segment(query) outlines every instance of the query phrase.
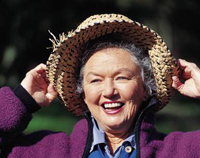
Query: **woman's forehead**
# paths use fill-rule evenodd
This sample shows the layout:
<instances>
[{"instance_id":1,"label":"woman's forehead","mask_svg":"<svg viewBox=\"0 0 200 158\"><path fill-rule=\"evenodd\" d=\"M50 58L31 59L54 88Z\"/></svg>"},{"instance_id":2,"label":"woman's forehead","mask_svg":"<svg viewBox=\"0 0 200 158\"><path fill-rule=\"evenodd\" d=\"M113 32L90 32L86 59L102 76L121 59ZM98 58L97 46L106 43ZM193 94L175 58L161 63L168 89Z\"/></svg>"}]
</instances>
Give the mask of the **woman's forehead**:
<instances>
[{"instance_id":1,"label":"woman's forehead","mask_svg":"<svg viewBox=\"0 0 200 158\"><path fill-rule=\"evenodd\" d=\"M131 55L126 50L119 48L107 48L96 52L90 57L86 64L85 71L89 72L92 71L99 71L97 70L105 71L110 69L114 71L121 72L125 70L132 71L134 71L139 68L138 67L132 59ZM119 70L121 71L118 71Z\"/></svg>"},{"instance_id":2,"label":"woman's forehead","mask_svg":"<svg viewBox=\"0 0 200 158\"><path fill-rule=\"evenodd\" d=\"M125 62L129 61L129 63L132 59L130 54L127 50L120 48L104 48L106 49L102 49L98 51L97 51L91 55L86 64L89 62L91 62L95 60L95 62L99 63L102 62L106 63L109 62L113 62L113 60L117 62L114 63L118 64L117 63Z\"/></svg>"}]
</instances>

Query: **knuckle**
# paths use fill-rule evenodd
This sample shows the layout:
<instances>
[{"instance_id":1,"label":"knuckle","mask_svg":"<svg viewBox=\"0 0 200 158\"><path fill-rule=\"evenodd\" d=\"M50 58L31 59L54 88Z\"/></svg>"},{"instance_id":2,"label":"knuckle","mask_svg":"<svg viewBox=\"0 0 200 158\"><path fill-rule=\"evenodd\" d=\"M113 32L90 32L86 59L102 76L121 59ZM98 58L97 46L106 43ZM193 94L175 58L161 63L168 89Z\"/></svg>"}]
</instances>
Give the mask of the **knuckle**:
<instances>
[{"instance_id":1,"label":"knuckle","mask_svg":"<svg viewBox=\"0 0 200 158\"><path fill-rule=\"evenodd\" d=\"M30 71L26 73L26 76L28 76L32 73Z\"/></svg>"},{"instance_id":2,"label":"knuckle","mask_svg":"<svg viewBox=\"0 0 200 158\"><path fill-rule=\"evenodd\" d=\"M197 65L195 63L191 63L191 65L193 68L197 68Z\"/></svg>"},{"instance_id":3,"label":"knuckle","mask_svg":"<svg viewBox=\"0 0 200 158\"><path fill-rule=\"evenodd\" d=\"M33 71L32 69L31 71L30 71L26 73L26 78L28 76L32 76L34 72Z\"/></svg>"}]
</instances>

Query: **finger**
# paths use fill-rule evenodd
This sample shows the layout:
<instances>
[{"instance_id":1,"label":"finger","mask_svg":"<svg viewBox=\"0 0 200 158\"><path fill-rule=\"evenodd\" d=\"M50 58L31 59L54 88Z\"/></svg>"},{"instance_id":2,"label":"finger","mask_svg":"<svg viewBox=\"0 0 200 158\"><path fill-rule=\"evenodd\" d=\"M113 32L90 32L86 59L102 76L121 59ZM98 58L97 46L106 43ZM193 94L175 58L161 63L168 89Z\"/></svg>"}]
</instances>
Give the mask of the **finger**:
<instances>
[{"instance_id":1,"label":"finger","mask_svg":"<svg viewBox=\"0 0 200 158\"><path fill-rule=\"evenodd\" d=\"M190 68L188 69L189 71L194 70L199 70L198 66L194 63L186 61L187 60L179 59L179 65L181 69L185 70L186 68Z\"/></svg>"},{"instance_id":2,"label":"finger","mask_svg":"<svg viewBox=\"0 0 200 158\"><path fill-rule=\"evenodd\" d=\"M179 65L181 70L181 74L180 72L182 78L187 80L188 79L192 77L195 77L196 74L200 73L200 70L197 65L191 62L187 62L186 60L180 59L179 60Z\"/></svg>"},{"instance_id":3,"label":"finger","mask_svg":"<svg viewBox=\"0 0 200 158\"><path fill-rule=\"evenodd\" d=\"M41 74L46 82L47 83L49 83L49 81L46 75L47 66L45 64L41 63L39 66L39 69L38 70Z\"/></svg>"},{"instance_id":4,"label":"finger","mask_svg":"<svg viewBox=\"0 0 200 158\"><path fill-rule=\"evenodd\" d=\"M186 67L182 72L182 73L181 77L186 80L191 78L191 74L192 70L191 67Z\"/></svg>"},{"instance_id":5,"label":"finger","mask_svg":"<svg viewBox=\"0 0 200 158\"><path fill-rule=\"evenodd\" d=\"M49 83L49 81L46 75L46 71L45 71L41 73L42 76L46 82L47 83Z\"/></svg>"},{"instance_id":6,"label":"finger","mask_svg":"<svg viewBox=\"0 0 200 158\"><path fill-rule=\"evenodd\" d=\"M46 65L42 63L40 64L33 69L34 70L38 73L42 73L45 72L46 68Z\"/></svg>"},{"instance_id":7,"label":"finger","mask_svg":"<svg viewBox=\"0 0 200 158\"><path fill-rule=\"evenodd\" d=\"M37 66L32 70L30 71L36 74L40 74L42 76L46 83L50 83L49 82L46 76L46 65L42 63Z\"/></svg>"},{"instance_id":8,"label":"finger","mask_svg":"<svg viewBox=\"0 0 200 158\"><path fill-rule=\"evenodd\" d=\"M182 89L184 84L183 84L177 76L173 76L172 78L173 82L172 83L172 87L179 91L181 91L181 89Z\"/></svg>"},{"instance_id":9,"label":"finger","mask_svg":"<svg viewBox=\"0 0 200 158\"><path fill-rule=\"evenodd\" d=\"M184 68L190 65L192 63L190 62L189 62L183 59L179 59L178 62L180 67L183 68Z\"/></svg>"},{"instance_id":10,"label":"finger","mask_svg":"<svg viewBox=\"0 0 200 158\"><path fill-rule=\"evenodd\" d=\"M47 87L47 92L46 96L50 104L57 96L57 93L52 84L49 84L48 89Z\"/></svg>"}]
</instances>

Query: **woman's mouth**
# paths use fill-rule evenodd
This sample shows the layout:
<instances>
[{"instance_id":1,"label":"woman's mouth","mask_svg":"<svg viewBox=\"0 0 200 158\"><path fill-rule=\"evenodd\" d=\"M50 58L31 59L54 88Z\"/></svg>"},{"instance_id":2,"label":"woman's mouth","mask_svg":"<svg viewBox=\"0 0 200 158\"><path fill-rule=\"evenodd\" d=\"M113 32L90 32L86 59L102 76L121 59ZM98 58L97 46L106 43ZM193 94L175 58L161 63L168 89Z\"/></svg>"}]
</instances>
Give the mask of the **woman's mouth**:
<instances>
[{"instance_id":1,"label":"woman's mouth","mask_svg":"<svg viewBox=\"0 0 200 158\"><path fill-rule=\"evenodd\" d=\"M121 111L124 104L125 103L117 102L112 102L110 103L105 103L102 105L103 107L104 112L108 114L115 114Z\"/></svg>"}]
</instances>

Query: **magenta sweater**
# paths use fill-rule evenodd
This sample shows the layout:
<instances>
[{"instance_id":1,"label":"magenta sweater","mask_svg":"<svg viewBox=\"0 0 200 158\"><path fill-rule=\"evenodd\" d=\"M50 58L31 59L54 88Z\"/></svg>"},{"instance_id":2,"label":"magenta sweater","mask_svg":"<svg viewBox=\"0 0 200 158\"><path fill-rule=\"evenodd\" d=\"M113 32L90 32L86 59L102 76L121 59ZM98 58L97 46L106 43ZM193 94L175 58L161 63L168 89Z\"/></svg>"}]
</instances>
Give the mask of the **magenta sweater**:
<instances>
[{"instance_id":1,"label":"magenta sweater","mask_svg":"<svg viewBox=\"0 0 200 158\"><path fill-rule=\"evenodd\" d=\"M22 132L27 126L32 117L31 114L39 109L38 105L35 102L21 86L18 86L13 92L10 88L6 87L0 89L0 157L2 158L6 157L11 158L82 158L85 153L86 157L92 141L90 130L92 128L90 123L85 119L80 120L74 127L73 131L70 136L63 132L39 131L25 136ZM157 132L154 126L154 115L152 111L144 113L144 118L141 123L141 128L135 131L139 141L136 140L138 157L145 158L195 158L200 157L200 131L182 133L184 132L174 132L167 135ZM137 123L136 127L140 127L140 123Z\"/></svg>"}]
</instances>

